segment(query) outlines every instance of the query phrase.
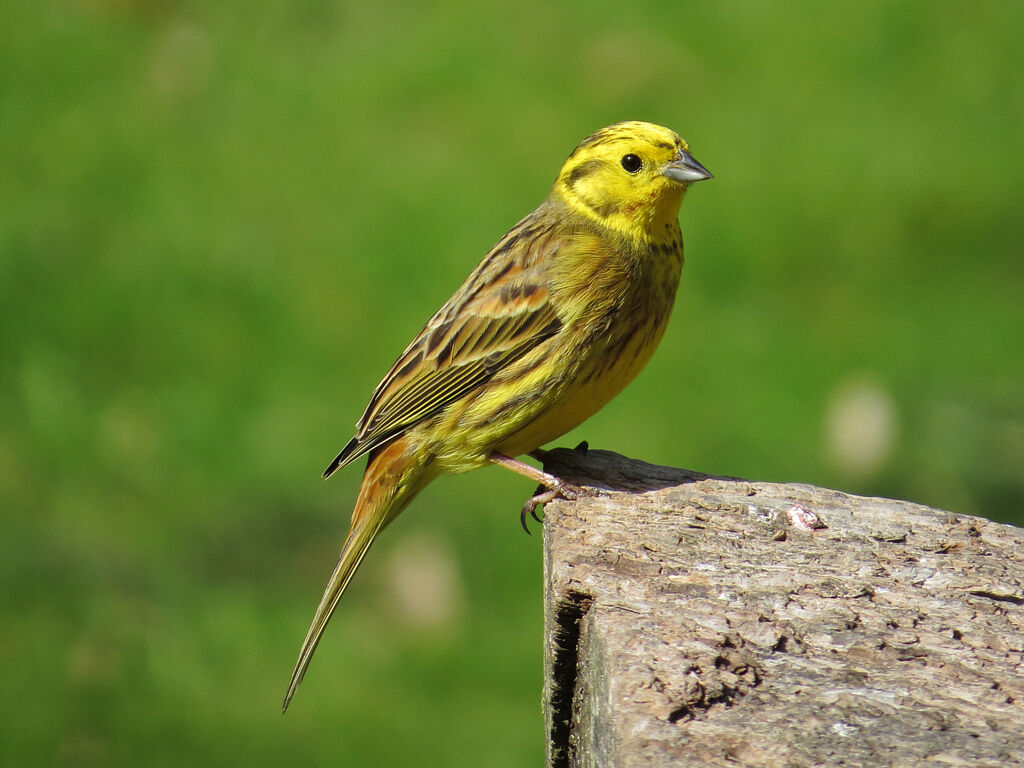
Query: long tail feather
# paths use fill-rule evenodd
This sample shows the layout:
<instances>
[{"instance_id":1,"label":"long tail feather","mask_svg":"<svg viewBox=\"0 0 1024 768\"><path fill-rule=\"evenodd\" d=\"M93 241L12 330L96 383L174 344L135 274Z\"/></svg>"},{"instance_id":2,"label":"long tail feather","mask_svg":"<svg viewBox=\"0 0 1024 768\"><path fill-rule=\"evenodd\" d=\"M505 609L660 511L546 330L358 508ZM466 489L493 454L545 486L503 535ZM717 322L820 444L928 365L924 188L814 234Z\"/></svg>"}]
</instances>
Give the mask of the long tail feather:
<instances>
[{"instance_id":1,"label":"long tail feather","mask_svg":"<svg viewBox=\"0 0 1024 768\"><path fill-rule=\"evenodd\" d=\"M341 597L377 534L397 515L429 479L424 472L427 463L412 450L407 438L402 437L370 457L353 513L351 527L302 645L283 703L282 712L286 711L290 702L303 678L322 635Z\"/></svg>"}]
</instances>

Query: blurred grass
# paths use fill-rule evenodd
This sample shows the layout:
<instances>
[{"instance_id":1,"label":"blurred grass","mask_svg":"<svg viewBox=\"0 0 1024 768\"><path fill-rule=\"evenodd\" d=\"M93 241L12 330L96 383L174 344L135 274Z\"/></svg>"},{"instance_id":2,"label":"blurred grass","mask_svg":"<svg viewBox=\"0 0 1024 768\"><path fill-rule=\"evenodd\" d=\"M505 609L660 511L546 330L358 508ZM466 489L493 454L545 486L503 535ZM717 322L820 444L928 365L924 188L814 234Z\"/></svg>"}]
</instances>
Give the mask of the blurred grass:
<instances>
[{"instance_id":1,"label":"blurred grass","mask_svg":"<svg viewBox=\"0 0 1024 768\"><path fill-rule=\"evenodd\" d=\"M49 2L8 4L0 31L0 483L5 532L0 542L0 666L9 692L0 705L0 763L5 765L216 764L527 766L542 760L540 542L517 534L516 508L531 488L495 469L437 482L382 540L346 599L287 718L277 712L297 648L343 534L359 471L319 484L317 474L344 442L371 389L402 347L503 231L540 201L569 150L589 131L618 119L652 119L680 130L717 179L692 191L681 213L689 257L672 326L648 371L611 406L561 443L583 440L647 460L760 479L802 481L900 497L1021 524L1024 487L1023 139L1024 9L1000 2L817 3L453 4L438 10L399 2L353 5L325 0L221 2ZM394 566L410 540L434 546L457 580L440 624L423 624L400 607ZM886 405L851 417L884 425L867 462L844 464L827 446L856 436L830 433L829 414L852 402ZM872 398L843 399L865 381Z\"/></svg>"}]
</instances>

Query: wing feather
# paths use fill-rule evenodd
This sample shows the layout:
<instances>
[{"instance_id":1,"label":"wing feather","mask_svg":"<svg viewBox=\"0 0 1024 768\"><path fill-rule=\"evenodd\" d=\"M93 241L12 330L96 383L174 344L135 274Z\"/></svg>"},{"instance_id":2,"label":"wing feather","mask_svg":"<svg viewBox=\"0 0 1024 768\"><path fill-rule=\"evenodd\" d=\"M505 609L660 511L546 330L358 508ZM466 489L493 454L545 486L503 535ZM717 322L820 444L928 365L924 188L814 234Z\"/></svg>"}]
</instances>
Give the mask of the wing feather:
<instances>
[{"instance_id":1,"label":"wing feather","mask_svg":"<svg viewBox=\"0 0 1024 768\"><path fill-rule=\"evenodd\" d=\"M325 471L325 477L367 452L381 446L481 386L498 372L559 331L562 325L545 286L543 269L546 261L557 253L561 240L536 222L540 209L515 227L491 250L448 303L432 317L378 385L357 427L357 433Z\"/></svg>"}]
</instances>

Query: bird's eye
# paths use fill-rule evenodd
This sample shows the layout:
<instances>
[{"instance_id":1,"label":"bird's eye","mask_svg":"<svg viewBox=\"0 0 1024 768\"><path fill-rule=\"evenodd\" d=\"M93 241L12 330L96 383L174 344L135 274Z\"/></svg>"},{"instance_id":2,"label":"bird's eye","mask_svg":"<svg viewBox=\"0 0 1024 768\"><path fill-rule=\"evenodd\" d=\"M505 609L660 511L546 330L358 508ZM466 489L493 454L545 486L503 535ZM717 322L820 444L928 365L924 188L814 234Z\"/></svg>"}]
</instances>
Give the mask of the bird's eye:
<instances>
[{"instance_id":1,"label":"bird's eye","mask_svg":"<svg viewBox=\"0 0 1024 768\"><path fill-rule=\"evenodd\" d=\"M621 163L622 167L629 173L637 173L641 168L643 164L641 158L634 154L627 154L622 158Z\"/></svg>"}]
</instances>

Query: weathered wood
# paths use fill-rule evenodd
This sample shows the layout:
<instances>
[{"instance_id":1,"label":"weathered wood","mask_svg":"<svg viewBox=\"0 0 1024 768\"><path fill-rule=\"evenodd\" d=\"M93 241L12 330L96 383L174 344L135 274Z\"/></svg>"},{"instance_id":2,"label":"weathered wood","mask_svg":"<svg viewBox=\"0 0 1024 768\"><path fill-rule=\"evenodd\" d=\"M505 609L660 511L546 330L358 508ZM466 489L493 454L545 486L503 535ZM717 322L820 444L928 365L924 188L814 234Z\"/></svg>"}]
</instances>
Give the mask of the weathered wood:
<instances>
[{"instance_id":1,"label":"weathered wood","mask_svg":"<svg viewBox=\"0 0 1024 768\"><path fill-rule=\"evenodd\" d=\"M612 490L603 495L550 503L545 513L546 681L544 693L549 766L758 766L993 766L1024 766L1024 530L902 501L862 497L804 485L786 485L720 478L641 463L608 452L558 450L545 455L545 469L573 483ZM794 505L817 514L828 528L806 532L791 523Z\"/></svg>"}]
</instances>

